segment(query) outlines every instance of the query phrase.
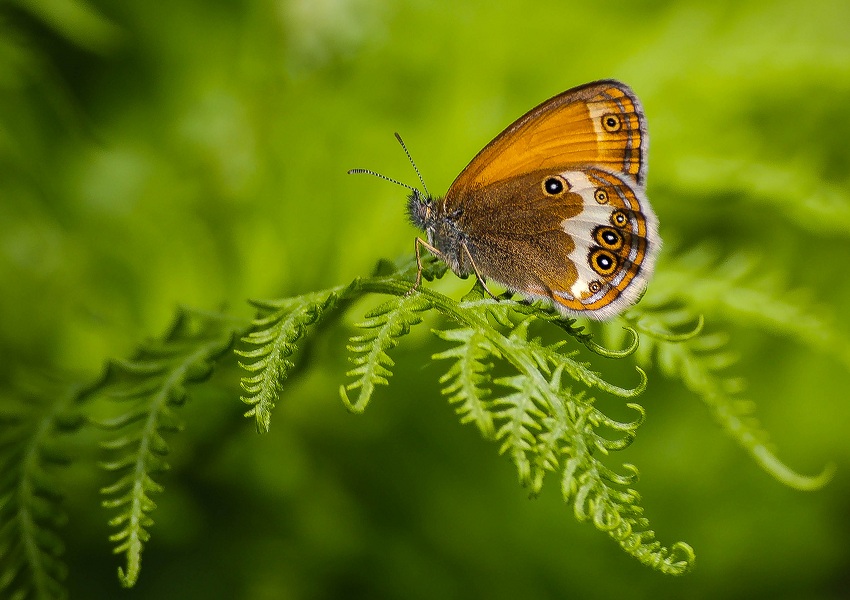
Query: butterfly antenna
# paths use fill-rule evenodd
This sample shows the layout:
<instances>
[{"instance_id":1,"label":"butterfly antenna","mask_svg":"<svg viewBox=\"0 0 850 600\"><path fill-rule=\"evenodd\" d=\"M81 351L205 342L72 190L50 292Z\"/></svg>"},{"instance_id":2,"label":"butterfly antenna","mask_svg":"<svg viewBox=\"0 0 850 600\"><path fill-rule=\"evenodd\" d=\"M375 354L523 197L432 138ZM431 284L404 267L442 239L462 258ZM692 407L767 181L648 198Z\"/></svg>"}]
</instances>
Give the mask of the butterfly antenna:
<instances>
[{"instance_id":1,"label":"butterfly antenna","mask_svg":"<svg viewBox=\"0 0 850 600\"><path fill-rule=\"evenodd\" d=\"M412 157L399 133L396 132L394 135L402 147L409 160L415 171L422 185L425 192L426 196L430 197L427 187L421 174Z\"/></svg>"},{"instance_id":2,"label":"butterfly antenna","mask_svg":"<svg viewBox=\"0 0 850 600\"><path fill-rule=\"evenodd\" d=\"M409 185L384 175L371 170L365 169L351 169L346 172L349 174L368 174L401 186L419 194L419 191L415 188Z\"/></svg>"}]
</instances>

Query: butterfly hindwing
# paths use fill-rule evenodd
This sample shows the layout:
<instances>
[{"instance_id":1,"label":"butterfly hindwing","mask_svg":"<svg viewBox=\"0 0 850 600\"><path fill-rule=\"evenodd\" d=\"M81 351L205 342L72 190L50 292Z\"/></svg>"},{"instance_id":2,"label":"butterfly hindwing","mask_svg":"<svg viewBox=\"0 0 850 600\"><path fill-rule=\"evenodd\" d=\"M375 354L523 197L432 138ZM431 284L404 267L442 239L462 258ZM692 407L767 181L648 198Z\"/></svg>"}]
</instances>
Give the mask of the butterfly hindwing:
<instances>
[{"instance_id":1,"label":"butterfly hindwing","mask_svg":"<svg viewBox=\"0 0 850 600\"><path fill-rule=\"evenodd\" d=\"M480 275L499 282L532 298L544 298L554 302L563 312L603 318L614 314L635 300L651 275L660 244L657 232L657 220L641 188L630 176L594 167L553 172L537 171L468 191L459 197L464 212L458 224L464 232L470 254Z\"/></svg>"},{"instance_id":2,"label":"butterfly hindwing","mask_svg":"<svg viewBox=\"0 0 850 600\"><path fill-rule=\"evenodd\" d=\"M563 177L570 182L571 190L583 198L583 211L575 218L563 222L563 230L573 239L574 249L569 258L576 264L578 276L570 288L553 290L552 299L567 311L592 312L599 319L616 313L635 301L651 276L660 246L657 219L641 187L628 176L593 167L564 173Z\"/></svg>"}]
</instances>

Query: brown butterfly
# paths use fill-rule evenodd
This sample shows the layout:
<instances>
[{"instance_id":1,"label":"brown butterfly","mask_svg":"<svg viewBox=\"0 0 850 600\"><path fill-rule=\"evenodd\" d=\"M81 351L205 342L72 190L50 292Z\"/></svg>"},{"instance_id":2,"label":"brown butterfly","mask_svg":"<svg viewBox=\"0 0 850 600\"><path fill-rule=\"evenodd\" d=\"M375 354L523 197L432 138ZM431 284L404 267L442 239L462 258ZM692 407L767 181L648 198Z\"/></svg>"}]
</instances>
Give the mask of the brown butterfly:
<instances>
[{"instance_id":1,"label":"brown butterfly","mask_svg":"<svg viewBox=\"0 0 850 600\"><path fill-rule=\"evenodd\" d=\"M430 196L420 175L424 192L369 170L355 168L348 173L370 173L410 188L408 208L412 222L427 233L427 242L417 237L415 247L419 269L414 290L421 281L420 245L430 250L461 277L474 274L487 290L486 281L492 280L528 298L550 300L564 315L606 319L624 310L638 299L650 279L661 243L656 217L645 196L648 140L645 116L637 97L627 85L613 80L603 80L570 89L540 104L510 125L473 158L441 199Z\"/></svg>"}]
</instances>

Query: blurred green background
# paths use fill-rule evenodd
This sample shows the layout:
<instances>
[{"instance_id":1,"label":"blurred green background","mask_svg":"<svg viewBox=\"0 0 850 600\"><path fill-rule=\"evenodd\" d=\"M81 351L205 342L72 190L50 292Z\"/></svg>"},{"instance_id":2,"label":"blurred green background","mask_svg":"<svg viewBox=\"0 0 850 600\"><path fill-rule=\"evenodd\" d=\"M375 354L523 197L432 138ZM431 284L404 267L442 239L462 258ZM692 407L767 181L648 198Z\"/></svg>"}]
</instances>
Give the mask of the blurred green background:
<instances>
[{"instance_id":1,"label":"blurred green background","mask_svg":"<svg viewBox=\"0 0 850 600\"><path fill-rule=\"evenodd\" d=\"M95 376L106 359L129 355L142 338L165 330L178 304L250 315L245 299L292 295L339 284L369 272L377 259L411 253L415 232L405 219L403 190L377 180L345 176L350 167L368 167L414 184L415 176L391 134L401 131L432 192L444 191L467 161L502 128L541 100L586 81L613 76L632 85L645 106L651 137L648 190L666 242L658 272L695 247L712 247L721 260L741 251L760 260L752 279L775 278L815 324L846 340L850 243L850 5L844 0L625 2L374 2L367 0L293 0L276 2L5 0L0 12L0 376L37 366ZM436 382L443 369L429 358L440 346L423 327L397 352L397 374L362 416L347 414L336 393L345 371L347 327L329 328L310 346L298 377L289 382L266 437L240 417L236 372L223 373L183 410L187 431L172 438L173 454L137 588L120 592L97 489L103 479L83 462L70 471L66 536L71 598L850 598L849 355L846 347L725 321L719 308L708 325L728 330L759 415L784 460L807 474L836 461L838 473L828 488L809 494L787 489L767 476L711 420L707 409L680 385L650 371L646 422L633 446L615 458L638 465L646 513L661 542L688 541L697 552L696 571L682 578L665 577L637 563L590 525L576 523L553 478L535 501L517 485L513 466L472 428L459 425ZM634 367L601 362L607 377L633 386Z\"/></svg>"}]
</instances>

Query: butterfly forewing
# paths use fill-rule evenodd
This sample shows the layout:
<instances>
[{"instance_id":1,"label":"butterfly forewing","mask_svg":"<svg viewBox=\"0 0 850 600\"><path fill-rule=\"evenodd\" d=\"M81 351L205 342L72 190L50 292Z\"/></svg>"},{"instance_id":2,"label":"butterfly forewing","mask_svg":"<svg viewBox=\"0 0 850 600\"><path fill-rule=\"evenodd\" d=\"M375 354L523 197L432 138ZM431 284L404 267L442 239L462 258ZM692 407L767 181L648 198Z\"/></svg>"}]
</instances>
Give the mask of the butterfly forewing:
<instances>
[{"instance_id":1,"label":"butterfly forewing","mask_svg":"<svg viewBox=\"0 0 850 600\"><path fill-rule=\"evenodd\" d=\"M578 87L554 97L525 114L489 143L469 164L454 181L447 195L447 201L450 206L458 190L476 188L531 172L546 169L562 170L569 167L598 166L613 172L629 175L641 186L645 178L648 138L643 111L637 98L627 85L611 80L605 80Z\"/></svg>"}]
</instances>

